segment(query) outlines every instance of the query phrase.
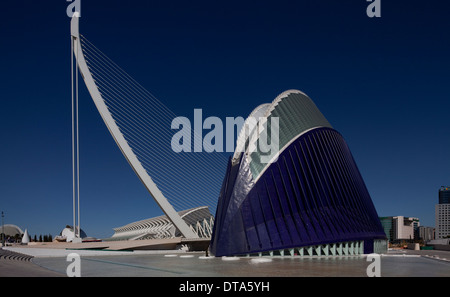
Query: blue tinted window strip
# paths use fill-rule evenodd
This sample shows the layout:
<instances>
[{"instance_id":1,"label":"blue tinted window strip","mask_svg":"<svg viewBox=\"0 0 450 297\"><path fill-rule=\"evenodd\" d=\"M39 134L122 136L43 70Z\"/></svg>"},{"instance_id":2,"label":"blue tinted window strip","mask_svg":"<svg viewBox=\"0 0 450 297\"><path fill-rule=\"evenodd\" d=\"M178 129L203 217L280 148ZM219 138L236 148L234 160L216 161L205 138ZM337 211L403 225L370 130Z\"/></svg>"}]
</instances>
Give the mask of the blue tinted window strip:
<instances>
[{"instance_id":1,"label":"blue tinted window strip","mask_svg":"<svg viewBox=\"0 0 450 297\"><path fill-rule=\"evenodd\" d=\"M353 171L352 172L352 177L357 183L360 189L360 192L362 196L361 202L368 215L370 223L374 230L378 230L378 225L382 226L379 222L378 215L370 197L370 195L365 184L364 183L361 174L349 149L348 148L347 162L351 162L348 164L352 164Z\"/></svg>"},{"instance_id":2,"label":"blue tinted window strip","mask_svg":"<svg viewBox=\"0 0 450 297\"><path fill-rule=\"evenodd\" d=\"M318 221L317 215L314 210L314 206L310 200L312 196L310 187L306 178L302 160L300 158L297 147L298 143L293 146L295 152L296 162L299 168L298 172L296 168L297 176L301 184L299 185L302 190L305 189L303 193L304 195L304 200L306 203L306 208L304 209L304 213L308 218L315 232L314 237L317 238L324 238L324 232ZM300 171L300 175L298 174Z\"/></svg>"},{"instance_id":3,"label":"blue tinted window strip","mask_svg":"<svg viewBox=\"0 0 450 297\"><path fill-rule=\"evenodd\" d=\"M325 224L325 219L322 213L321 214L319 192L311 170L310 165L311 161L306 154L304 148L304 139L303 137L298 146L302 153L303 159L303 164L305 164L304 169L308 178L308 181L310 184L311 191L310 192L311 195L310 200L313 206L312 210L316 215L318 225L321 229L325 235L325 237L331 237L331 232L326 223Z\"/></svg>"},{"instance_id":4,"label":"blue tinted window strip","mask_svg":"<svg viewBox=\"0 0 450 297\"><path fill-rule=\"evenodd\" d=\"M226 172L224 180L222 184L222 185L215 215L215 218L213 228L211 245L211 249L214 254L216 251L217 243L219 240L219 236L221 236L222 227L222 219L223 213L227 210L224 206L225 195L227 186L229 181L231 169L231 158L229 158Z\"/></svg>"},{"instance_id":5,"label":"blue tinted window strip","mask_svg":"<svg viewBox=\"0 0 450 297\"><path fill-rule=\"evenodd\" d=\"M309 169L311 170L312 176L315 182L313 183L315 184L317 193L319 210L323 218L323 222L333 238L338 234L334 227L334 224L329 222L330 216L328 210L327 212L329 206L326 202L326 193L324 189L322 179L318 171L317 167L318 163L317 156L313 155L312 150L310 147L311 143L311 136L310 134L305 137L305 147L306 153L311 161L309 163ZM325 215L322 214L325 213Z\"/></svg>"},{"instance_id":6,"label":"blue tinted window strip","mask_svg":"<svg viewBox=\"0 0 450 297\"><path fill-rule=\"evenodd\" d=\"M240 214L242 216L242 220L244 224L244 232L246 237L248 250L252 250L259 249L260 247L260 241L256 228L253 216L253 212L252 212L249 199L245 199L242 203L241 205L241 209Z\"/></svg>"},{"instance_id":7,"label":"blue tinted window strip","mask_svg":"<svg viewBox=\"0 0 450 297\"><path fill-rule=\"evenodd\" d=\"M308 226L310 226L310 230L315 231L311 233L311 237L315 239L321 238L325 235L320 226L317 222L317 219L315 214L312 210L309 199L310 195L310 190L306 180L304 171L302 167L302 163L299 156L297 148L297 144L294 144L293 148L294 152L294 158L295 162L293 162L296 175L298 181L298 185L301 190L302 197L305 202L305 207L302 212L302 216L306 217L309 222Z\"/></svg>"},{"instance_id":8,"label":"blue tinted window strip","mask_svg":"<svg viewBox=\"0 0 450 297\"><path fill-rule=\"evenodd\" d=\"M357 213L355 213L355 209L352 203L353 197L352 199L352 194L347 185L342 170L342 164L339 162L337 154L339 153L336 148L336 144L331 139L331 135L327 135L328 145L329 150L331 151L330 155L332 156L332 164L334 164L335 175L338 179L338 183L343 192L341 198L342 198L343 210L347 218L351 223L352 231L355 232L355 228L359 229L359 223L355 219L355 214L357 217Z\"/></svg>"},{"instance_id":9,"label":"blue tinted window strip","mask_svg":"<svg viewBox=\"0 0 450 297\"><path fill-rule=\"evenodd\" d=\"M223 207L224 209L222 217L220 222L223 227L226 228L226 226L223 226L225 222L225 221L229 220L228 216L233 215L235 214L229 214L229 209L230 203L234 197L233 193L234 187L236 183L237 177L238 179L239 166L232 166L230 172L229 179L227 182L226 189L223 202Z\"/></svg>"},{"instance_id":10,"label":"blue tinted window strip","mask_svg":"<svg viewBox=\"0 0 450 297\"><path fill-rule=\"evenodd\" d=\"M302 186L301 181L296 168L295 167L296 161L294 161L294 158L292 154L292 150L289 150L290 164L289 169L294 172L293 173L295 176L295 180L292 176L290 172L289 172L291 183L294 190L294 193L297 199L296 200L299 210L303 210L307 208L307 203L305 200L305 196L304 189Z\"/></svg>"},{"instance_id":11,"label":"blue tinted window strip","mask_svg":"<svg viewBox=\"0 0 450 297\"><path fill-rule=\"evenodd\" d=\"M265 221L262 211L258 195L256 190L250 191L248 199L253 218L253 219L258 236L259 243L258 244L260 249L266 248L270 248L269 241L270 243L270 237L267 231L267 227Z\"/></svg>"},{"instance_id":12,"label":"blue tinted window strip","mask_svg":"<svg viewBox=\"0 0 450 297\"><path fill-rule=\"evenodd\" d=\"M310 223L307 217L301 215L301 211L305 209L303 205L302 199L299 193L299 189L297 188L298 182L297 180L294 182L291 172L293 169L294 171L291 151L289 151L289 157L291 161L290 165L288 165L288 161L284 158L285 165L291 191L293 197L292 197L294 204L296 208L295 214L296 222L298 226L299 234L302 241L307 242L312 241L311 232L308 227ZM294 174L295 176L295 171Z\"/></svg>"},{"instance_id":13,"label":"blue tinted window strip","mask_svg":"<svg viewBox=\"0 0 450 297\"><path fill-rule=\"evenodd\" d=\"M352 166L347 162L354 162L354 160L348 158L350 153L349 149L345 145L341 139L338 149L341 151L342 161L344 165L346 175L356 197L355 199L355 204L358 208L360 212L362 219L366 226L372 226L371 221L372 221L368 215L367 209L364 204L364 200L368 197L363 197L366 195L363 195L366 190L361 183L355 185L356 180L354 174L357 169L353 166ZM337 142L337 134L335 134L333 138Z\"/></svg>"},{"instance_id":14,"label":"blue tinted window strip","mask_svg":"<svg viewBox=\"0 0 450 297\"><path fill-rule=\"evenodd\" d=\"M329 186L330 182L329 176L325 174L324 156L322 156L319 146L317 145L316 134L311 134L308 138L310 143L311 151L314 155L316 162L316 170L319 182L323 191L324 195L324 199L326 207L325 210L328 215L329 222L330 228L333 232L336 239L338 235L344 233L340 227L341 223L337 219L333 210L335 208L334 201L333 197L334 195L331 191Z\"/></svg>"},{"instance_id":15,"label":"blue tinted window strip","mask_svg":"<svg viewBox=\"0 0 450 297\"><path fill-rule=\"evenodd\" d=\"M227 174L222 188L223 191L220 197L219 203L222 204L220 208L218 207L216 212L217 216L215 220L214 226L218 228L217 230L219 230L218 235L217 241L220 241L227 226L224 226L224 222L226 218L229 204L231 198L232 192L236 179L238 171L238 166L231 166L231 157L229 160L229 169Z\"/></svg>"},{"instance_id":16,"label":"blue tinted window strip","mask_svg":"<svg viewBox=\"0 0 450 297\"><path fill-rule=\"evenodd\" d=\"M317 159L316 156L311 153L310 142L310 138L311 136L309 134L304 137L304 149L306 157L309 161L308 163L307 161L308 167L310 171L310 175L313 183L314 183L317 195L317 199L316 201L319 208L319 209L324 208L328 206L324 201L323 197L326 195L322 184L320 176L319 176L316 163L317 163Z\"/></svg>"},{"instance_id":17,"label":"blue tinted window strip","mask_svg":"<svg viewBox=\"0 0 450 297\"><path fill-rule=\"evenodd\" d=\"M286 198L286 203L289 209L289 214L292 220L294 228L292 232L293 241L298 242L301 240L300 229L299 225L301 224L299 216L299 212L293 196L293 191L290 187L290 182L289 171L286 165L286 160L284 154L278 163L279 170L280 172L282 189L281 190Z\"/></svg>"},{"instance_id":18,"label":"blue tinted window strip","mask_svg":"<svg viewBox=\"0 0 450 297\"><path fill-rule=\"evenodd\" d=\"M309 135L308 140L309 140L310 152L314 157L316 166L316 173L318 177L321 182L321 187L324 194L324 204L328 209L333 205L332 202L333 195L330 186L329 177L326 173L326 167L324 161L324 157L321 152L321 148L317 144L316 135L320 133L319 131L318 133Z\"/></svg>"},{"instance_id":19,"label":"blue tinted window strip","mask_svg":"<svg viewBox=\"0 0 450 297\"><path fill-rule=\"evenodd\" d=\"M346 166L346 162L343 156L343 151L337 138L335 133L331 133L330 139L333 144L333 147L336 152L336 161L340 168L340 176L342 177L344 186L347 190L349 194L349 198L350 206L358 213L356 221L360 231L366 229L363 227L368 225L367 217L360 204L360 199L363 198L359 195L351 176L348 166ZM354 216L351 217L354 218Z\"/></svg>"},{"instance_id":20,"label":"blue tinted window strip","mask_svg":"<svg viewBox=\"0 0 450 297\"><path fill-rule=\"evenodd\" d=\"M335 239L342 239L338 236L344 234L342 227L342 222L338 218L336 214L334 192L331 191L330 186L331 180L330 182L329 175L325 174L326 169L323 162L322 157L318 157L318 152L315 151L319 149L314 144L315 138L313 134L311 138L310 138L312 150L310 150L314 153L317 160L317 172L319 177L319 181L322 185L323 190L325 194L324 199L326 202L326 211L329 224L332 230L335 235Z\"/></svg>"},{"instance_id":21,"label":"blue tinted window strip","mask_svg":"<svg viewBox=\"0 0 450 297\"><path fill-rule=\"evenodd\" d=\"M308 241L313 241L317 240L317 233L308 215L306 215L306 209L308 209L308 205L305 196L304 188L303 186L296 167L297 162L294 160L294 156L292 154L292 150L289 150L289 156L291 162L289 166L293 174L289 173L292 186L299 208L299 216L301 219L304 227L307 232L306 234L310 240Z\"/></svg>"},{"instance_id":22,"label":"blue tinted window strip","mask_svg":"<svg viewBox=\"0 0 450 297\"><path fill-rule=\"evenodd\" d=\"M338 176L343 189L346 193L343 197L346 202L344 210L345 216L349 222L351 222L350 226L353 234L360 233L364 228L364 222L360 220L365 216L361 214L361 210L357 204L358 197L352 184L351 180L348 180L348 175L340 160L342 157L342 152L339 148L339 145L343 143L343 139L340 139L334 142L332 136L336 135L339 139L341 136L332 130L330 130L325 132L330 132L328 136L329 141L330 145L329 146L332 151L333 161L332 163L337 165L338 171L337 176Z\"/></svg>"},{"instance_id":23,"label":"blue tinted window strip","mask_svg":"<svg viewBox=\"0 0 450 297\"><path fill-rule=\"evenodd\" d=\"M264 213L263 208L263 207L259 193L255 187L253 193L254 191L255 197L256 197L255 202L257 202L256 211L262 216L263 220L263 224L258 224L258 229L260 232L260 239L264 239L267 235L268 241L264 242L263 240L261 243L261 248L266 249L271 249L273 246L273 238L272 240L273 235L271 235L269 227L267 224L267 219ZM259 205L259 210L258 208Z\"/></svg>"},{"instance_id":24,"label":"blue tinted window strip","mask_svg":"<svg viewBox=\"0 0 450 297\"><path fill-rule=\"evenodd\" d=\"M287 245L291 243L286 224L285 224L282 212L279 205L277 195L275 191L275 187L272 175L270 171L268 176L264 180L267 196L271 206L277 229L279 235L281 240L281 245Z\"/></svg>"},{"instance_id":25,"label":"blue tinted window strip","mask_svg":"<svg viewBox=\"0 0 450 297\"><path fill-rule=\"evenodd\" d=\"M343 217L347 218L347 221L351 222L350 225L354 233L355 227L358 228L358 222L354 218L355 214L353 213L354 209L351 203L351 195L346 185L342 175L342 170L341 166L338 161L336 155L338 153L333 142L327 136L327 147L330 152L329 154L331 158L331 164L335 164L333 166L334 175L337 181L336 187L342 190L340 197L342 207L341 209L345 215Z\"/></svg>"},{"instance_id":26,"label":"blue tinted window strip","mask_svg":"<svg viewBox=\"0 0 450 297\"><path fill-rule=\"evenodd\" d=\"M306 159L310 162L307 162L311 178L311 181L314 185L316 191L316 197L315 202L316 200L317 211L320 213L322 220L319 222L325 227L323 228L329 232L329 236L333 239L337 232L334 230L333 225L329 221L329 216L326 210L328 206L324 202L324 197L325 195L320 177L317 171L316 165L316 161L315 157L311 154L311 150L309 146L309 141L310 135L306 135L304 138L304 152Z\"/></svg>"},{"instance_id":27,"label":"blue tinted window strip","mask_svg":"<svg viewBox=\"0 0 450 297\"><path fill-rule=\"evenodd\" d=\"M348 216L344 216L343 210L345 204L343 200L343 194L339 185L338 180L335 175L335 170L333 167L332 157L328 149L330 145L328 139L324 137L323 130L318 135L318 143L319 151L323 157L324 164L326 172L329 178L329 183L333 193L333 197L332 201L333 207L335 211L338 222L338 226L341 228L343 233L350 233L349 221L345 219Z\"/></svg>"},{"instance_id":28,"label":"blue tinted window strip","mask_svg":"<svg viewBox=\"0 0 450 297\"><path fill-rule=\"evenodd\" d=\"M335 211L331 211L336 209L335 200L336 195L335 194L334 187L332 191L332 185L330 176L328 172L327 166L325 160L326 157L323 154L321 146L319 146L316 135L321 133L319 132L315 134L311 134L311 146L314 153L318 162L318 166L321 178L324 182L322 183L325 185L324 189L326 193L327 205L327 212L329 213L330 219L334 228L337 234L342 234L343 232L342 227L342 223L336 215Z\"/></svg>"},{"instance_id":29,"label":"blue tinted window strip","mask_svg":"<svg viewBox=\"0 0 450 297\"><path fill-rule=\"evenodd\" d=\"M344 219L344 215L342 212L342 194L338 185L337 180L334 174L332 166L331 157L329 152L327 148L329 142L324 137L323 131L318 132L318 137L317 146L319 147L319 151L323 159L324 165L324 170L327 174L333 198L332 199L332 204L334 208L338 223L337 224L342 230L343 233L347 233L351 231L348 225L348 221Z\"/></svg>"},{"instance_id":30,"label":"blue tinted window strip","mask_svg":"<svg viewBox=\"0 0 450 297\"><path fill-rule=\"evenodd\" d=\"M273 213L272 206L270 205L270 201L268 197L265 185L264 180L261 180L261 182L257 183L258 189L258 195L259 195L262 208L264 216L266 220L266 224L269 235L270 233L272 247L281 245L281 241L278 230Z\"/></svg>"},{"instance_id":31,"label":"blue tinted window strip","mask_svg":"<svg viewBox=\"0 0 450 297\"><path fill-rule=\"evenodd\" d=\"M274 182L275 190L277 197L278 203L282 212L282 216L288 232L291 243L294 242L298 242L299 238L297 229L295 224L293 220L293 215L291 207L289 205L289 198L284 190L283 183L283 177L279 166L280 162L277 162L274 167L274 170L272 170L272 177Z\"/></svg>"}]
</instances>

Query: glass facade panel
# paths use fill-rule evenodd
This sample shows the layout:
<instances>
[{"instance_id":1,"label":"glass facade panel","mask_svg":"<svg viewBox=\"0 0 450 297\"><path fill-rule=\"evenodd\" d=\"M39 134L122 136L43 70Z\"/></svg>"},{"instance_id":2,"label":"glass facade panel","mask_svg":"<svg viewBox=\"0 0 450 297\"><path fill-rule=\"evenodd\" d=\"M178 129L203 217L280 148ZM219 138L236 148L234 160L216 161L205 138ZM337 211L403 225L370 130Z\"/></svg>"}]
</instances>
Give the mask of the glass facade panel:
<instances>
[{"instance_id":1,"label":"glass facade panel","mask_svg":"<svg viewBox=\"0 0 450 297\"><path fill-rule=\"evenodd\" d=\"M450 187L441 187L439 191L439 204L450 204Z\"/></svg>"}]
</instances>

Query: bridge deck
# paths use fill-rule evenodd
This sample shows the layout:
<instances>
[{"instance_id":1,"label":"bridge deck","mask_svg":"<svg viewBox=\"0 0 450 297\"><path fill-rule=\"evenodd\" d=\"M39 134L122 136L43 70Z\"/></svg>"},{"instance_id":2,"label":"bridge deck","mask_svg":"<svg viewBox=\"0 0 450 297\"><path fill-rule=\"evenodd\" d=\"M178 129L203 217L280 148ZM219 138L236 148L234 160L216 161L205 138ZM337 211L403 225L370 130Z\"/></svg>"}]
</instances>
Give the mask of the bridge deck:
<instances>
[{"instance_id":1,"label":"bridge deck","mask_svg":"<svg viewBox=\"0 0 450 297\"><path fill-rule=\"evenodd\" d=\"M118 251L131 250L175 250L182 244L186 244L190 246L192 250L198 251L207 249L209 245L210 239L187 239L179 237L174 238L164 239L133 240L127 241L112 241L90 242L75 243L67 242L30 243L26 246L21 247L34 248L43 248L66 249L74 250L79 249L88 250L86 249L99 250L114 250Z\"/></svg>"}]
</instances>

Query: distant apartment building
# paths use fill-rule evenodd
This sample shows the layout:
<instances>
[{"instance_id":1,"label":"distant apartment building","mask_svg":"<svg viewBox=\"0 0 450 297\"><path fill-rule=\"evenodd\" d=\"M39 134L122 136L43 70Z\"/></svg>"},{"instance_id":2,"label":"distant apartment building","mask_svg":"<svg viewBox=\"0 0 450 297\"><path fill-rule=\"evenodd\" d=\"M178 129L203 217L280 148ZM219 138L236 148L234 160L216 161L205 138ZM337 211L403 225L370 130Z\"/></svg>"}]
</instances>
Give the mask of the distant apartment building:
<instances>
[{"instance_id":1,"label":"distant apartment building","mask_svg":"<svg viewBox=\"0 0 450 297\"><path fill-rule=\"evenodd\" d=\"M389 242L393 243L397 243L401 241L407 240L411 240L419 239L418 229L419 230L420 223L418 218L401 216L391 216L387 217L380 217L381 223L388 238Z\"/></svg>"},{"instance_id":2,"label":"distant apartment building","mask_svg":"<svg viewBox=\"0 0 450 297\"><path fill-rule=\"evenodd\" d=\"M418 237L419 239L424 241L425 242L436 239L435 238L435 228L433 227L419 226L418 231Z\"/></svg>"},{"instance_id":3,"label":"distant apartment building","mask_svg":"<svg viewBox=\"0 0 450 297\"><path fill-rule=\"evenodd\" d=\"M439 190L439 204L435 205L435 239L441 239L450 236L450 187L442 186Z\"/></svg>"}]
</instances>

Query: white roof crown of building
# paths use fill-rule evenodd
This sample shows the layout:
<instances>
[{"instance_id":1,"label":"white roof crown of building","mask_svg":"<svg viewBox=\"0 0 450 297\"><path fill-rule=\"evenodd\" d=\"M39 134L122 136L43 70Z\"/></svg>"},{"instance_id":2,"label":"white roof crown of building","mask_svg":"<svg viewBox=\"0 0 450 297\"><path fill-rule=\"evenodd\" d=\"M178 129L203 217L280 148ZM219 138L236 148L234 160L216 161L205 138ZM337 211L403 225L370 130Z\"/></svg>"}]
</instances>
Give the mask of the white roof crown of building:
<instances>
[{"instance_id":1,"label":"white roof crown of building","mask_svg":"<svg viewBox=\"0 0 450 297\"><path fill-rule=\"evenodd\" d=\"M314 103L304 92L295 89L291 89L281 93L270 103L262 104L255 108L246 120L239 134L234 154L232 160L232 165L237 164L240 160L242 154L244 151L251 167L254 179L257 180L260 175L271 162L265 162L261 160L262 153L257 149L260 138L264 131L268 135L269 131L270 119L273 117L278 119L279 126L277 127L273 124L276 131L278 144L278 150L272 154L277 155L283 151L290 143L301 135L312 129L323 127L332 127Z\"/></svg>"}]
</instances>

